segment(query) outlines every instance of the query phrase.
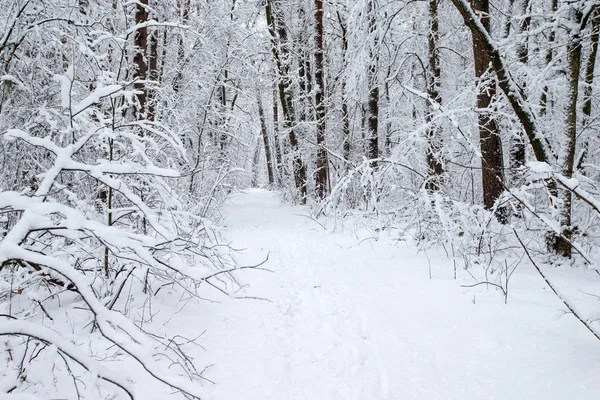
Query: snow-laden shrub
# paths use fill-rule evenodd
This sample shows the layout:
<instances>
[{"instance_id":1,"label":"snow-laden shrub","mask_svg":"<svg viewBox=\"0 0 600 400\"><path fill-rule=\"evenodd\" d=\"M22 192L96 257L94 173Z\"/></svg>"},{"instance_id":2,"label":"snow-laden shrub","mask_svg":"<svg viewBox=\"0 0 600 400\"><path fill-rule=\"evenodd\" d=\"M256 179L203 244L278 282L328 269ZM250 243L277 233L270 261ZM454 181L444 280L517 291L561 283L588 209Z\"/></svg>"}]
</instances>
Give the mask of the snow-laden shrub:
<instances>
[{"instance_id":1,"label":"snow-laden shrub","mask_svg":"<svg viewBox=\"0 0 600 400\"><path fill-rule=\"evenodd\" d=\"M198 298L203 287L225 292L233 266L227 246L222 244L211 212L227 190L223 184L233 167L222 160L209 170L197 161L206 153L197 154L196 142L190 144L184 127L167 117L166 100L155 93L158 105L156 119L141 113L139 96L153 85L141 83L130 61L136 49L132 41L137 28L129 30L137 5L118 2L122 10L113 10L111 2L95 4L82 11L70 1L29 1L0 5L0 13L8 28L0 47L0 71L2 90L0 121L1 174L0 178L0 356L6 368L0 368L0 397L51 398L135 398L135 386L148 380L168 385L179 398L200 398L205 394L198 380L200 374L185 351L194 341L183 333L149 324L155 312L150 304L172 297Z\"/></svg>"}]
</instances>

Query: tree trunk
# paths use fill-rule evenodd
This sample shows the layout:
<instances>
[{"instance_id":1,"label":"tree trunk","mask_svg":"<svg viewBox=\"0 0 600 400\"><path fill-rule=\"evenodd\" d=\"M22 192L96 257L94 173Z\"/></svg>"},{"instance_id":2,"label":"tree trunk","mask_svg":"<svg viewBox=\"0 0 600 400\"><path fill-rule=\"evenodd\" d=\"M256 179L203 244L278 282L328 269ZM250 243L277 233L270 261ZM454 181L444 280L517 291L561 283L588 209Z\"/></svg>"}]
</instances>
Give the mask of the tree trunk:
<instances>
[{"instance_id":1,"label":"tree trunk","mask_svg":"<svg viewBox=\"0 0 600 400\"><path fill-rule=\"evenodd\" d=\"M324 60L323 7L323 0L315 0L315 26L316 30L315 45L315 75L316 91L315 95L316 117L317 164L316 167L316 197L322 200L325 196L327 191L327 155L325 145L326 138L325 125L325 111L324 96L325 92L324 75Z\"/></svg>"},{"instance_id":2,"label":"tree trunk","mask_svg":"<svg viewBox=\"0 0 600 400\"><path fill-rule=\"evenodd\" d=\"M149 66L148 77L151 82L152 80L152 85L156 87L158 84L159 76L158 53L158 29L154 28L150 34L149 61ZM157 102L156 90L148 90L148 119L154 122L156 115L156 100Z\"/></svg>"},{"instance_id":3,"label":"tree trunk","mask_svg":"<svg viewBox=\"0 0 600 400\"><path fill-rule=\"evenodd\" d=\"M277 175L278 184L281 186L283 182L284 165L282 151L280 142L279 131L279 118L278 95L277 88L273 88L273 136L275 155L276 166L275 170Z\"/></svg>"},{"instance_id":4,"label":"tree trunk","mask_svg":"<svg viewBox=\"0 0 600 400\"><path fill-rule=\"evenodd\" d=\"M524 129L537 161L551 164L548 150L541 139L544 136L538 130L535 121L534 115L528 103L507 70L496 46L489 35L486 29L475 15L465 0L451 0L462 16L467 27L471 30L473 37L477 37L479 42L485 49L491 59L491 62L498 78L498 84L501 88Z\"/></svg>"},{"instance_id":5,"label":"tree trunk","mask_svg":"<svg viewBox=\"0 0 600 400\"><path fill-rule=\"evenodd\" d=\"M260 92L257 92L257 102L260 122L261 128L261 133L263 141L265 152L269 185L274 185L275 181L274 179L273 166L273 162L268 132L267 128L265 115L261 98L260 97Z\"/></svg>"},{"instance_id":6,"label":"tree trunk","mask_svg":"<svg viewBox=\"0 0 600 400\"><path fill-rule=\"evenodd\" d=\"M583 117L582 124L582 128L585 129L590 121L592 109L592 99L594 80L595 67L598 50L600 31L600 8L597 8L592 17L592 25L590 39L590 50L585 70L584 81L583 103L582 110ZM577 168L580 169L585 161L587 157L589 149L589 140L584 141L582 153L577 163Z\"/></svg>"},{"instance_id":7,"label":"tree trunk","mask_svg":"<svg viewBox=\"0 0 600 400\"><path fill-rule=\"evenodd\" d=\"M496 91L496 84L487 80L485 76L490 66L491 58L485 46L480 37L473 35L473 49L475 69L475 75L477 79L478 87L477 102L479 126L482 171L483 200L485 208L492 209L504 190L504 173L502 143L498 126L496 121L488 110ZM488 34L490 29L489 10L489 0L471 0L473 10L481 15L481 24ZM506 209L498 206L496 216L500 222L506 222Z\"/></svg>"},{"instance_id":8,"label":"tree trunk","mask_svg":"<svg viewBox=\"0 0 600 400\"><path fill-rule=\"evenodd\" d=\"M371 166L376 168L378 164L376 160L379 156L378 120L379 108L379 83L377 78L378 60L378 40L376 36L376 13L374 0L369 0L368 7L369 21L370 25L369 30L369 38L371 42L369 50L369 64L367 73L369 89L368 106L368 117L367 126L368 134L366 140L367 154L367 158L371 160Z\"/></svg>"},{"instance_id":9,"label":"tree trunk","mask_svg":"<svg viewBox=\"0 0 600 400\"><path fill-rule=\"evenodd\" d=\"M549 65L553 60L553 44L556 37L556 33L554 27L553 26L548 37L548 49L546 55L546 64ZM543 87L540 103L540 114L543 115L547 113L548 91L549 89L547 85ZM555 15L558 8L558 0L552 0L552 14L554 18L554 14Z\"/></svg>"},{"instance_id":10,"label":"tree trunk","mask_svg":"<svg viewBox=\"0 0 600 400\"><path fill-rule=\"evenodd\" d=\"M511 137L510 144L510 180L513 186L517 186L521 183L523 176L523 172L526 162L526 156L525 139L521 129L517 134ZM530 0L522 0L519 2L521 23L518 26L517 35L522 34L527 35L531 24L530 5ZM529 59L529 42L527 36L520 38L520 42L517 48L517 56L522 66L527 66ZM520 87L524 89L526 85L525 79L520 79Z\"/></svg>"},{"instance_id":11,"label":"tree trunk","mask_svg":"<svg viewBox=\"0 0 600 400\"><path fill-rule=\"evenodd\" d=\"M439 34L438 6L440 0L429 0L429 5L430 27L428 35L428 60L427 83L427 91L429 99L437 104L442 105L442 100L439 89L441 73L438 50ZM427 146L426 155L429 172L426 185L426 189L432 191L438 191L443 178L444 170L439 153L441 146L440 128L432 122L431 107L426 116L426 121L428 125L427 134Z\"/></svg>"},{"instance_id":12,"label":"tree trunk","mask_svg":"<svg viewBox=\"0 0 600 400\"><path fill-rule=\"evenodd\" d=\"M581 38L577 35L570 34L569 42L567 46L568 71L569 85L569 101L567 106L566 129L566 135L568 139L567 154L563 175L568 179L572 178L574 172L577 143L577 104L579 89L579 82L581 66L581 55L582 51ZM572 195L571 191L567 190L562 192L561 217L561 223L562 235L555 237L554 249L556 253L565 257L570 258L572 254L572 248L571 244L572 234ZM581 13L577 10L575 14L574 26L578 26L581 22Z\"/></svg>"},{"instance_id":13,"label":"tree trunk","mask_svg":"<svg viewBox=\"0 0 600 400\"><path fill-rule=\"evenodd\" d=\"M138 104L136 117L138 120L146 118L147 94L146 85L144 81L147 79L147 74L148 70L146 61L147 57L148 40L148 31L147 27L141 27L136 30L134 39L136 50L134 61L136 67L135 76L138 80L134 85L134 88L139 92L136 96ZM142 24L148 22L148 0L139 0L136 4L135 19L136 25Z\"/></svg>"},{"instance_id":14,"label":"tree trunk","mask_svg":"<svg viewBox=\"0 0 600 400\"><path fill-rule=\"evenodd\" d=\"M287 50L284 48L287 41L287 33L285 28L282 24L282 20L278 17L279 26L276 26L274 17L276 16L273 9L273 0L266 0L266 16L269 33L271 38L272 50L279 76L278 85L278 89L284 121L284 125L287 130L292 154L292 161L295 185L298 192L301 204L305 204L307 200L307 190L306 167L299 151L299 146L295 130L295 114L293 104L293 91L291 81L288 72L288 67L283 63L287 58ZM277 45L277 37L281 45L281 49Z\"/></svg>"},{"instance_id":15,"label":"tree trunk","mask_svg":"<svg viewBox=\"0 0 600 400\"><path fill-rule=\"evenodd\" d=\"M254 187L258 187L259 168L260 152L260 146L258 142L261 139L257 138L257 142L256 144L252 162L252 175L251 186Z\"/></svg>"},{"instance_id":16,"label":"tree trunk","mask_svg":"<svg viewBox=\"0 0 600 400\"><path fill-rule=\"evenodd\" d=\"M592 102L592 98L594 79L595 68L598 51L600 31L600 8L597 8L593 15L590 42L590 50L585 72L584 82L583 105L582 111L584 117L584 121L583 125L586 125L591 116Z\"/></svg>"},{"instance_id":17,"label":"tree trunk","mask_svg":"<svg viewBox=\"0 0 600 400\"><path fill-rule=\"evenodd\" d=\"M178 64L177 72L173 80L172 86L174 91L177 92L180 90L181 82L183 78L183 66L185 58L185 53L183 33L178 33L178 55L177 59L178 61L177 66ZM187 24L189 20L190 12L190 0L177 0L177 8L182 24Z\"/></svg>"},{"instance_id":18,"label":"tree trunk","mask_svg":"<svg viewBox=\"0 0 600 400\"><path fill-rule=\"evenodd\" d=\"M343 149L343 157L346 162L345 170L348 170L350 163L351 142L350 131L350 125L348 103L346 89L347 86L345 76L341 76L342 84L342 119ZM343 20L338 10L337 15L338 21L340 25L341 31L343 66L343 72L348 68L347 61L348 43L346 22Z\"/></svg>"}]
</instances>

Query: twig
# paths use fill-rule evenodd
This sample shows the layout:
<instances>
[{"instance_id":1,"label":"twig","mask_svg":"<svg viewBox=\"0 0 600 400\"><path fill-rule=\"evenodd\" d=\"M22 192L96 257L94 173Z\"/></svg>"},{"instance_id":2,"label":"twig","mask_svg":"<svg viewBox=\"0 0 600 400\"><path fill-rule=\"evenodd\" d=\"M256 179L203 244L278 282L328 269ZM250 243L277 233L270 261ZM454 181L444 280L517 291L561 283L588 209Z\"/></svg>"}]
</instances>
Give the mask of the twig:
<instances>
[{"instance_id":1,"label":"twig","mask_svg":"<svg viewBox=\"0 0 600 400\"><path fill-rule=\"evenodd\" d=\"M481 285L490 285L495 287L501 290L504 296L506 296L506 292L504 288L500 285L492 282L487 281L483 281L470 285L461 285L461 287L468 288L470 288Z\"/></svg>"},{"instance_id":2,"label":"twig","mask_svg":"<svg viewBox=\"0 0 600 400\"><path fill-rule=\"evenodd\" d=\"M309 219L321 226L324 230L327 230L327 228L317 220L314 218L308 215L300 214L295 214L298 216L304 217Z\"/></svg>"},{"instance_id":3,"label":"twig","mask_svg":"<svg viewBox=\"0 0 600 400\"><path fill-rule=\"evenodd\" d=\"M521 239L513 227L513 231L516 237L532 264L546 283L554 293L562 302L567 308L599 341L600 339L600 335L594 331L592 327L586 322L583 319L568 303L557 291L547 278L533 259L524 243L523 243Z\"/></svg>"},{"instance_id":4,"label":"twig","mask_svg":"<svg viewBox=\"0 0 600 400\"><path fill-rule=\"evenodd\" d=\"M129 272L125 278L121 283L115 295L108 305L107 304L107 309L112 310L112 309L119 297L128 279L131 275L135 269L135 267L133 267Z\"/></svg>"}]
</instances>

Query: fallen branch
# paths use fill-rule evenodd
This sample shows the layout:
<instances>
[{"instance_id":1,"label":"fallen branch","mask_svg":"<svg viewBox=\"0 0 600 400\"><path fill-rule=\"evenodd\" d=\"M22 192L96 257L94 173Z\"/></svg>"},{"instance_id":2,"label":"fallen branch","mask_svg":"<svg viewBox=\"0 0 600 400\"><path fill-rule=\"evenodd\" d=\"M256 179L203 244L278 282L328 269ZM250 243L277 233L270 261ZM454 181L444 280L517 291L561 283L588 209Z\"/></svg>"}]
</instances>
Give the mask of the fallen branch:
<instances>
[{"instance_id":1,"label":"fallen branch","mask_svg":"<svg viewBox=\"0 0 600 400\"><path fill-rule=\"evenodd\" d=\"M524 250L527 256L533 265L545 282L553 292L562 302L565 306L599 341L600 339L600 335L580 316L558 292L550 282L535 262L533 258L529 252L527 248L513 227L513 231L517 239Z\"/></svg>"}]
</instances>

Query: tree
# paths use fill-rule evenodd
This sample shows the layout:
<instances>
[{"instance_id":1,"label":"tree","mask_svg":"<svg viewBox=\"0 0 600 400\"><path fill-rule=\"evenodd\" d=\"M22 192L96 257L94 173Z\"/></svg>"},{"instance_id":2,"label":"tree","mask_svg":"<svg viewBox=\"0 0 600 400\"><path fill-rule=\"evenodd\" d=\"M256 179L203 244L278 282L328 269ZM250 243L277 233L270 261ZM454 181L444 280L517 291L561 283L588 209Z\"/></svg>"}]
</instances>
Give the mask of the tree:
<instances>
[{"instance_id":1,"label":"tree","mask_svg":"<svg viewBox=\"0 0 600 400\"><path fill-rule=\"evenodd\" d=\"M376 168L378 164L377 159L379 156L379 134L378 130L379 120L379 84L377 75L378 69L378 55L377 22L377 12L375 0L368 0L367 5L367 14L369 22L369 62L367 76L367 81L369 86L367 126L366 153L367 157L371 160L371 164Z\"/></svg>"},{"instance_id":2,"label":"tree","mask_svg":"<svg viewBox=\"0 0 600 400\"><path fill-rule=\"evenodd\" d=\"M135 23L139 26L135 31L134 37L135 49L134 63L136 67L135 74L136 81L135 86L138 92L136 95L138 104L137 105L136 114L138 119L143 119L146 117L148 96L145 82L148 77L147 53L148 47L148 29L145 25L148 21L149 11L148 0L141 0L136 3L135 14Z\"/></svg>"},{"instance_id":3,"label":"tree","mask_svg":"<svg viewBox=\"0 0 600 400\"><path fill-rule=\"evenodd\" d=\"M341 109L342 115L343 143L342 147L343 153L343 158L345 162L345 170L347 170L350 163L351 142L350 121L347 94L347 85L345 75L340 78L342 82L341 87L342 104ZM339 11L336 11L337 20L340 26L341 34L342 63L342 67L344 71L348 68L347 54L348 50L348 44L347 23L342 17Z\"/></svg>"},{"instance_id":4,"label":"tree","mask_svg":"<svg viewBox=\"0 0 600 400\"><path fill-rule=\"evenodd\" d=\"M160 298L162 286L198 298L201 286L223 291L219 280L234 271L222 271L231 261L226 251L213 251L221 245L208 223L212 201L218 200L224 176L197 167L193 171L204 176L195 193L188 193L186 184L196 143L187 142L195 103L189 99L204 99L200 85L189 85L187 71L182 72L180 90L169 92L169 87L159 87L164 96L154 96L155 69L161 65L170 72L177 70L177 57L164 57L173 36L167 35L161 57L158 43L146 36L159 28L150 28L149 14L165 16L162 26L177 29L178 23L168 22L172 10L156 2L26 1L0 5L0 17L8 23L0 41L1 112L0 125L2 167L0 174L0 348L6 365L0 372L4 390L15 396L36 394L42 398L80 398L82 387L99 398L133 398L132 381L138 378L112 372L116 362L135 363L148 373L147 378L167 385L181 398L203 398L204 390L192 378L198 373L185 355L187 339L160 332L147 320L147 300ZM150 92L158 107L177 104L166 113L150 113ZM75 309L81 324L72 324L69 315ZM20 307L13 307L15 296L23 294ZM214 72L205 64L200 72ZM186 96L179 105L178 96Z\"/></svg>"},{"instance_id":5,"label":"tree","mask_svg":"<svg viewBox=\"0 0 600 400\"><path fill-rule=\"evenodd\" d=\"M280 11L274 7L277 3L272 0L266 0L266 16L269 32L271 39L271 49L278 74L278 93L284 120L284 126L288 132L291 153L295 187L298 192L301 204L305 204L307 200L307 173L305 164L299 151L299 145L295 130L295 113L293 103L293 90L289 74L289 66L286 62L290 59L287 49L287 33L281 17L276 14Z\"/></svg>"},{"instance_id":6,"label":"tree","mask_svg":"<svg viewBox=\"0 0 600 400\"><path fill-rule=\"evenodd\" d=\"M429 0L429 10L430 26L428 34L428 59L427 82L427 94L431 102L439 106L443 103L439 90L441 77L441 71L439 57L439 21L438 10L439 0ZM440 127L431 120L431 109L427 114L426 121L428 125L427 134L427 141L428 139L426 154L429 171L429 177L426 184L427 189L433 191L439 190L441 182L443 178L444 170L443 165L440 159L441 137Z\"/></svg>"},{"instance_id":7,"label":"tree","mask_svg":"<svg viewBox=\"0 0 600 400\"><path fill-rule=\"evenodd\" d=\"M316 183L316 192L317 198L324 199L327 189L327 155L325 147L325 104L324 97L325 93L324 72L324 53L323 4L323 0L315 0L315 27L316 31L315 42L315 79L316 87L315 100L317 128L316 133L317 152Z\"/></svg>"},{"instance_id":8,"label":"tree","mask_svg":"<svg viewBox=\"0 0 600 400\"><path fill-rule=\"evenodd\" d=\"M263 141L267 167L268 179L269 185L274 185L275 181L274 174L274 169L273 158L271 152L271 147L269 142L269 138L264 110L261 98L260 99L260 94L258 91L257 98L257 103L258 109L261 128L261 134Z\"/></svg>"},{"instance_id":9,"label":"tree","mask_svg":"<svg viewBox=\"0 0 600 400\"><path fill-rule=\"evenodd\" d=\"M577 136L578 102L582 51L580 26L582 21L583 15L582 11L576 6L571 12L573 25L577 28L570 30L567 46L568 74L569 87L565 127L566 127L567 144L565 164L563 168L563 175L568 179L572 179L576 166ZM560 220L562 228L562 234L554 237L554 250L562 256L570 258L572 254L572 200L572 192L567 190L563 192L561 208L561 216Z\"/></svg>"},{"instance_id":10,"label":"tree","mask_svg":"<svg viewBox=\"0 0 600 400\"><path fill-rule=\"evenodd\" d=\"M504 190L504 167L502 145L502 141L498 125L490 109L493 100L496 94L495 82L489 79L488 73L490 68L491 58L481 37L473 34L473 50L477 91L477 102L481 155L483 198L483 202L486 208L493 209ZM490 29L489 12L489 0L472 0L471 4L474 12L481 15L480 22L483 28L489 33ZM497 218L501 221L506 221L506 208L499 206L496 213Z\"/></svg>"}]
</instances>

